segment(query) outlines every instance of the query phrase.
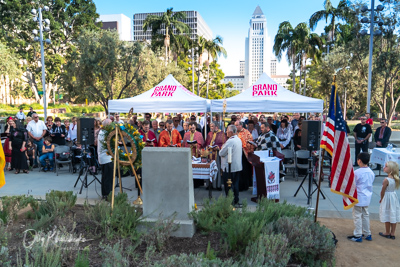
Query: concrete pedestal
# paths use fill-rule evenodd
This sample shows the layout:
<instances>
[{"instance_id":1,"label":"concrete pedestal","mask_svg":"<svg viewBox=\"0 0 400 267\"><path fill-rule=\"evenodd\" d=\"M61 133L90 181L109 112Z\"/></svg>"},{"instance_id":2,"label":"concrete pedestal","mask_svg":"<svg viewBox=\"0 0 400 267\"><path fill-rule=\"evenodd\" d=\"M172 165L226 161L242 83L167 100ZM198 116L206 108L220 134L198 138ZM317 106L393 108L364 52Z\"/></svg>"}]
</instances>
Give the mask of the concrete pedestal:
<instances>
[{"instance_id":1,"label":"concrete pedestal","mask_svg":"<svg viewBox=\"0 0 400 267\"><path fill-rule=\"evenodd\" d=\"M147 147L142 150L142 172L143 182L142 180L143 193L142 197L143 201L143 216L150 225L155 222L160 218L166 219L171 217L176 213L175 222L180 225L179 229L171 235L181 237L192 237L195 231L193 221L189 219L188 213L192 211L194 204L193 179L192 172L191 153L189 148L169 148Z\"/></svg>"}]
</instances>

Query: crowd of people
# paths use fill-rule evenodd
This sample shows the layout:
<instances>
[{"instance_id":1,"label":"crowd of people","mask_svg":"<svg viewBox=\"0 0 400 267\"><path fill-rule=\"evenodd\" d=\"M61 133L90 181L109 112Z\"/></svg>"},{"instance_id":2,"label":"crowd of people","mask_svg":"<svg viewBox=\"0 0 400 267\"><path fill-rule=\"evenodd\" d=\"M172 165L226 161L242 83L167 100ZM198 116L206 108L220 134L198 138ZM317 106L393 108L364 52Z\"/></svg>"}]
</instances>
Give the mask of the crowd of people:
<instances>
[{"instance_id":1,"label":"crowd of people","mask_svg":"<svg viewBox=\"0 0 400 267\"><path fill-rule=\"evenodd\" d=\"M104 198L111 192L110 177L113 171L110 157L100 144L104 135L100 134L102 126L111 123L122 123L127 122L139 130L147 146L162 147L185 147L190 148L194 157L206 157L217 162L218 168L222 170L222 177L219 172L216 180L209 186L222 191L222 183L227 191L227 149L231 147L234 155L231 166L233 175L232 186L235 198L233 204L239 204L239 191L246 191L253 183L253 174L249 154L255 151L266 150L270 151L270 155L275 155L285 149L291 149L296 151L301 149L301 135L303 120L320 120L319 115L309 114L308 118L297 113L267 116L263 114L235 114L230 116L230 121L226 122L218 113L213 116L190 114L163 115L159 113L152 119L153 114L145 113L143 120L139 120L137 115L133 115L126 122L117 113L110 116L105 121L95 120L95 134L93 146L95 151L94 155L100 164L105 182L102 186L102 194ZM22 109L13 117L8 118L5 130L6 139L4 145L8 170L27 173L29 169L36 168L40 165L43 171L54 170L54 150L57 145L67 145L71 146L76 143L77 133L77 121L76 117L62 121L59 117L48 116L45 122L40 120L38 114L31 108L26 116ZM360 152L368 152L373 132L371 125L374 123L367 113L361 117L361 121L354 129L356 160ZM387 147L392 130L387 126L387 120L381 118L380 125L375 131L374 137L377 147ZM202 181L195 181L195 186L205 185ZM360 160L355 161L354 166L359 165Z\"/></svg>"}]
</instances>

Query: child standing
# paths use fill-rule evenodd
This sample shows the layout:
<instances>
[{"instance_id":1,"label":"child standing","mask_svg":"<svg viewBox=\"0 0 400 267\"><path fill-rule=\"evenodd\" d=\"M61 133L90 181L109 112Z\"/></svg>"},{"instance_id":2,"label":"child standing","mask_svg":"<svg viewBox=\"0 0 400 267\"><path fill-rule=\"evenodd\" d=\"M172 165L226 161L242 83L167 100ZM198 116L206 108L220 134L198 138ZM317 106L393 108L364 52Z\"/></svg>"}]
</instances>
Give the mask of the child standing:
<instances>
[{"instance_id":1,"label":"child standing","mask_svg":"<svg viewBox=\"0 0 400 267\"><path fill-rule=\"evenodd\" d=\"M366 241L372 241L368 208L370 204L373 191L372 190L373 182L375 178L375 174L368 166L370 158L369 154L365 152L358 154L357 159L357 163L360 168L354 171L357 194L359 202L353 207L353 217L355 228L352 236L348 236L348 240L355 242L362 242L362 236L365 236Z\"/></svg>"},{"instance_id":2,"label":"child standing","mask_svg":"<svg viewBox=\"0 0 400 267\"><path fill-rule=\"evenodd\" d=\"M52 139L50 138L52 137L46 137L44 140L43 148L42 151L42 155L40 156L40 160L43 171L45 171L49 170L46 165L46 161L44 160L48 159L50 164L50 171L54 170L53 169L54 161L54 144L51 144Z\"/></svg>"},{"instance_id":3,"label":"child standing","mask_svg":"<svg viewBox=\"0 0 400 267\"><path fill-rule=\"evenodd\" d=\"M400 185L399 176L399 166L396 162L392 161L388 161L385 165L384 172L388 174L388 177L384 179L381 192L380 207L380 211L379 213L381 222L385 222L385 233L380 232L379 235L391 239L395 239L395 235L396 225L400 220L400 204L395 189L398 189Z\"/></svg>"}]
</instances>

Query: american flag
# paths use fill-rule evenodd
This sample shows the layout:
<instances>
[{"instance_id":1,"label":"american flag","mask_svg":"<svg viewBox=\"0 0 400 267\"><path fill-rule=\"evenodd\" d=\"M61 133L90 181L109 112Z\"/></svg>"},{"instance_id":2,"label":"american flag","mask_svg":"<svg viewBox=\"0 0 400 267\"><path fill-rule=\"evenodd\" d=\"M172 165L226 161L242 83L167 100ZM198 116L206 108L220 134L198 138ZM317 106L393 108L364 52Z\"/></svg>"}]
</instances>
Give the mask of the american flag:
<instances>
[{"instance_id":1,"label":"american flag","mask_svg":"<svg viewBox=\"0 0 400 267\"><path fill-rule=\"evenodd\" d=\"M347 135L346 128L338 96L336 92L336 87L333 82L330 102L329 113L321 142L321 148L325 149L332 157L331 178L330 176L331 184L331 191L343 196L344 209L349 209L358 203L356 186L355 182L354 171L350 155L350 148Z\"/></svg>"}]
</instances>

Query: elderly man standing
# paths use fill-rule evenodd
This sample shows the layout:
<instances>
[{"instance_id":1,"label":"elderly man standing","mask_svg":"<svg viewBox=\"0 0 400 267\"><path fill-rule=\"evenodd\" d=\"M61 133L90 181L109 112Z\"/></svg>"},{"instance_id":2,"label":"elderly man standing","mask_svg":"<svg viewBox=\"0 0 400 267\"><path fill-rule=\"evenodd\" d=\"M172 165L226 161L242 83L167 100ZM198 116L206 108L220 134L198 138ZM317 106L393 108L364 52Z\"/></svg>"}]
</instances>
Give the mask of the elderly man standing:
<instances>
[{"instance_id":1,"label":"elderly man standing","mask_svg":"<svg viewBox=\"0 0 400 267\"><path fill-rule=\"evenodd\" d=\"M173 129L177 130L179 133L182 129L183 131L183 127L180 125L180 121L178 117L173 117Z\"/></svg>"},{"instance_id":2,"label":"elderly man standing","mask_svg":"<svg viewBox=\"0 0 400 267\"><path fill-rule=\"evenodd\" d=\"M249 186L252 185L252 169L251 165L248 161L247 156L248 156L249 148L248 141L253 141L253 137L251 133L246 129L243 126L244 123L238 120L234 122L237 129L237 134L240 139L241 139L243 151L242 160L242 171L241 178L239 186L239 191L244 191L248 190Z\"/></svg>"},{"instance_id":3,"label":"elderly man standing","mask_svg":"<svg viewBox=\"0 0 400 267\"><path fill-rule=\"evenodd\" d=\"M391 128L387 126L387 121L386 119L382 119L381 118L380 123L381 126L376 129L374 136L377 148L384 148L388 145L391 134ZM378 163L377 166L374 170L379 170L381 167L380 163L379 165Z\"/></svg>"},{"instance_id":4,"label":"elderly man standing","mask_svg":"<svg viewBox=\"0 0 400 267\"><path fill-rule=\"evenodd\" d=\"M42 155L43 142L43 138L47 132L47 128L43 121L39 120L38 114L36 113L32 114L32 119L27 126L28 135L32 140L35 145L36 145L40 156ZM35 163L35 166L37 166L37 163Z\"/></svg>"},{"instance_id":5,"label":"elderly man standing","mask_svg":"<svg viewBox=\"0 0 400 267\"><path fill-rule=\"evenodd\" d=\"M182 139L181 136L177 130L173 129L173 121L171 120L167 120L166 123L166 130L165 130L160 133L159 140L159 147L181 147L181 143Z\"/></svg>"},{"instance_id":6,"label":"elderly man standing","mask_svg":"<svg viewBox=\"0 0 400 267\"><path fill-rule=\"evenodd\" d=\"M183 129L184 130L180 131L180 134L183 140L184 135L188 132L189 132L189 124L188 122L184 122L183 125Z\"/></svg>"},{"instance_id":7,"label":"elderly man standing","mask_svg":"<svg viewBox=\"0 0 400 267\"><path fill-rule=\"evenodd\" d=\"M184 137L183 138L183 147L190 147L192 152L192 156L199 157L199 152L202 147L203 149L204 141L204 140L201 133L197 131L196 132L197 123L195 122L190 122L189 125L189 132L185 133ZM198 143L193 143L193 142L197 142Z\"/></svg>"},{"instance_id":8,"label":"elderly man standing","mask_svg":"<svg viewBox=\"0 0 400 267\"><path fill-rule=\"evenodd\" d=\"M213 122L211 123L210 124L210 131L207 136L205 146L210 152L211 154L211 159L216 161L219 171L221 168L221 163L219 154L219 150L220 150L227 139L226 134L219 129L218 128L218 124L214 122ZM219 189L217 190L221 190L221 176L220 172L218 172L217 177L213 182L213 187ZM207 181L207 186L209 186L209 181Z\"/></svg>"},{"instance_id":9,"label":"elderly man standing","mask_svg":"<svg viewBox=\"0 0 400 267\"><path fill-rule=\"evenodd\" d=\"M150 131L152 131L155 135L158 142L159 139L159 135L162 130L163 129L158 128L158 122L157 120L153 120L151 123L152 128L151 126Z\"/></svg>"},{"instance_id":10,"label":"elderly man standing","mask_svg":"<svg viewBox=\"0 0 400 267\"><path fill-rule=\"evenodd\" d=\"M222 177L224 184L225 192L227 196L230 189L227 182L230 177L229 176L228 151L231 149L232 151L231 176L231 180L232 184L231 184L234 194L234 200L233 204L240 206L239 201L239 184L242 168L242 143L240 139L237 135L237 128L233 125L229 125L227 129L227 137L229 138L222 147L220 151L222 172L223 171Z\"/></svg>"},{"instance_id":11,"label":"elderly man standing","mask_svg":"<svg viewBox=\"0 0 400 267\"><path fill-rule=\"evenodd\" d=\"M278 138L275 136L268 123L265 122L261 124L261 131L262 133L255 142L257 145L256 151L264 150L275 151L281 152L281 147Z\"/></svg>"},{"instance_id":12,"label":"elderly man standing","mask_svg":"<svg viewBox=\"0 0 400 267\"><path fill-rule=\"evenodd\" d=\"M363 152L367 152L368 154L368 148L369 138L372 134L372 130L370 125L366 123L367 118L363 115L361 118L361 123L357 124L353 130L355 139L355 161L354 166L358 166L357 162L356 162L358 154L360 153L360 149Z\"/></svg>"},{"instance_id":13,"label":"elderly man standing","mask_svg":"<svg viewBox=\"0 0 400 267\"><path fill-rule=\"evenodd\" d=\"M101 184L102 198L106 200L109 194L112 190L112 184L113 170L114 172L112 158L108 153L107 149L104 148L103 144L105 137L106 131L102 129L101 128L98 137L97 145L98 149L98 159L102 172ZM105 119L101 125L105 126L109 125L112 121L109 119Z\"/></svg>"}]
</instances>

